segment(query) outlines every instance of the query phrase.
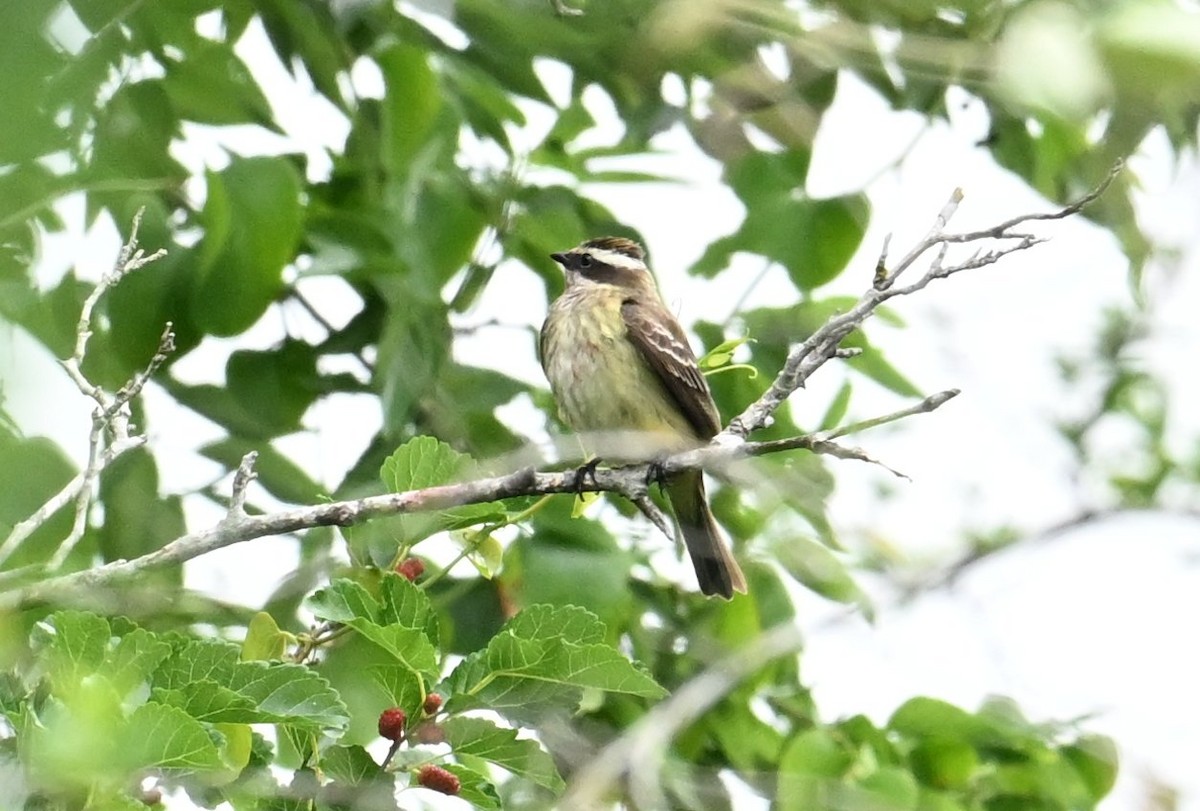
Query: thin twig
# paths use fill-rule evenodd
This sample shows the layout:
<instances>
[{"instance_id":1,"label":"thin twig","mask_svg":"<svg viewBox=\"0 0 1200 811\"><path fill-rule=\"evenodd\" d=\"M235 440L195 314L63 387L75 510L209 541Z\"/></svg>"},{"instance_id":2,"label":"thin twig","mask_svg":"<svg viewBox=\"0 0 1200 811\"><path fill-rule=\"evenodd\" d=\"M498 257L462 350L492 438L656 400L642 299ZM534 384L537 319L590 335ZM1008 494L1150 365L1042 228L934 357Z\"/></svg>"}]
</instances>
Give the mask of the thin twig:
<instances>
[{"instance_id":1,"label":"thin twig","mask_svg":"<svg viewBox=\"0 0 1200 811\"><path fill-rule=\"evenodd\" d=\"M250 451L244 455L234 475L231 498L228 512L227 519L235 521L247 515L245 508L248 487L257 477L254 467L258 456L257 451Z\"/></svg>"},{"instance_id":2,"label":"thin twig","mask_svg":"<svg viewBox=\"0 0 1200 811\"><path fill-rule=\"evenodd\" d=\"M890 414L858 422L829 431L820 432L816 436L824 440L832 440L851 434L858 433L885 424L918 414L931 412L961 393L959 389L950 389L939 392L924 399L911 407L899 410Z\"/></svg>"},{"instance_id":3,"label":"thin twig","mask_svg":"<svg viewBox=\"0 0 1200 811\"><path fill-rule=\"evenodd\" d=\"M161 336L158 350L146 367L112 395L88 380L82 369L92 331L92 321L95 309L104 294L130 273L164 256L167 251L160 249L148 255L138 247L138 234L144 209L139 209L133 219L129 238L121 248L112 269L103 275L84 301L77 321L72 355L62 362L64 370L80 392L94 402L86 465L82 472L26 519L16 525L0 546L0 565L9 558L23 541L72 500L75 504L72 527L47 564L50 572L60 567L82 538L86 530L93 489L100 474L113 460L125 452L144 443L144 439L131 438L129 432L130 403L174 349L174 334L169 322ZM110 434L112 446L105 448Z\"/></svg>"},{"instance_id":4,"label":"thin twig","mask_svg":"<svg viewBox=\"0 0 1200 811\"><path fill-rule=\"evenodd\" d=\"M1011 253L1033 247L1044 240L1029 234L1012 232L1018 225L1033 221L1056 220L1075 214L1102 194L1124 167L1119 161L1100 184L1078 200L1054 212L1020 215L986 229L958 234L947 234L944 229L957 210L964 195L957 188L939 212L926 236L890 271L885 266L887 242L875 269L872 284L849 310L831 318L807 339L790 351L783 368L767 391L733 420L722 433L732 439L743 438L770 423L774 412L819 368L838 353L841 342L873 314L880 305L894 297L913 293L927 286L931 281L948 277L956 273L992 264ZM964 261L954 264L945 263L948 245L998 239L1009 243L989 251L976 253ZM939 252L921 277L907 286L897 286L894 281L923 255L936 247Z\"/></svg>"}]
</instances>

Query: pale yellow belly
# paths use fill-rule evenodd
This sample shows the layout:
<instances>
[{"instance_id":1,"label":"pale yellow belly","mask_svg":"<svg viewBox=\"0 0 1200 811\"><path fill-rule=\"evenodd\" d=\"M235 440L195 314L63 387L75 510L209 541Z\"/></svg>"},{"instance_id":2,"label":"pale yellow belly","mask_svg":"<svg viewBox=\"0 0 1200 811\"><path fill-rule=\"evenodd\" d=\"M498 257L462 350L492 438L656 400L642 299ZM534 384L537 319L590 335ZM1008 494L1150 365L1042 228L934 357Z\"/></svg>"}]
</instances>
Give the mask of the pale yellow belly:
<instances>
[{"instance_id":1,"label":"pale yellow belly","mask_svg":"<svg viewBox=\"0 0 1200 811\"><path fill-rule=\"evenodd\" d=\"M558 333L546 342L545 369L563 420L575 431L584 434L587 448L604 456L641 457L696 444L695 432L668 394L658 377L642 358L640 352L627 338L623 321L619 318L604 320L581 313L578 304L569 300L558 302L547 328ZM573 340L563 341L563 329L573 333Z\"/></svg>"}]
</instances>

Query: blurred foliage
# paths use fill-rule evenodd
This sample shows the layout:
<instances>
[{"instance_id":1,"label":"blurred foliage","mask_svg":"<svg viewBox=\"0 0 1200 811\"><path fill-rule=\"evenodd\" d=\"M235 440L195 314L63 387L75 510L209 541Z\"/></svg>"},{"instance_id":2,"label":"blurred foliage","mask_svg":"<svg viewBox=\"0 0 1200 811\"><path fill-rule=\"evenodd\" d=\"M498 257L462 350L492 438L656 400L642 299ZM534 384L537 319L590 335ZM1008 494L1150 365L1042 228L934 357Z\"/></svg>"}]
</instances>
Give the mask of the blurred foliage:
<instances>
[{"instance_id":1,"label":"blurred foliage","mask_svg":"<svg viewBox=\"0 0 1200 811\"><path fill-rule=\"evenodd\" d=\"M605 0L560 17L545 0L469 0L431 6L309 0L25 0L5 6L0 45L0 313L61 358L69 354L86 285L70 273L47 285L32 274L43 236L64 230L56 203L82 193L89 224L108 218L127 236L134 210L145 208L141 243L169 256L126 280L103 300L85 371L114 390L147 364L166 321L174 322L178 347L157 379L167 398L218 426L223 436L200 451L226 470L257 449L261 483L274 498L297 504L456 480L525 442L495 411L526 393L553 420L545 391L455 359L452 315L470 309L502 259L532 267L553 297L561 283L546 254L602 233L637 234L583 191L588 182L639 184L654 175L613 169L611 159L652 153L654 135L681 126L715 162L746 210L744 221L713 239L692 272L712 279L742 252L786 267L796 298L740 315L751 336L737 360L759 371L712 376L721 413L733 415L772 380L787 350L846 302L821 293L860 245L871 212L864 193L819 200L804 191L814 136L843 76L857 75L896 109L944 120L948 87L963 88L987 108L993 159L1059 203L1087 191L1158 126L1177 150L1195 146L1200 102L1200 19L1167 0L1045 2L818 0ZM564 716L596 743L630 728L654 700L772 626L795 621L794 584L867 608L824 510L834 479L820 458L796 454L761 460L771 494L722 487L713 495L718 517L739 546L768 550L779 566L749 562L750 595L727 605L698 599L649 567L649 552L603 522L571 516L569 499L496 504L303 535L298 569L256 615L185 590L178 566L119 589L97 614L42 607L0 618L0 773L21 775L4 796L25 808L139 808L130 787L145 773L184 787L196 803L240 808L393 807L397 776L442 753L415 742L384 770L367 750L379 711L397 705L416 723L432 690L447 700L442 726L465 797L480 807L548 807L577 763L578 741L559 749L547 729ZM1069 729L1034 725L999 699L973 714L927 698L909 701L881 728L863 717L820 723L795 659L770 664L675 740L664 785L677 807L732 807L727 776L785 809L1090 809L1111 788L1116 760L1110 742ZM284 70L327 101L329 119L347 129L323 173L302 154L226 154L197 176L180 159L196 126L285 134L272 88L250 70L235 47L250 28L261 29ZM180 498L159 496L161 456L136 451L105 472L85 534L67 568L144 555L185 531ZM1129 317L1113 317L1098 355L1104 391L1096 415L1062 424L1063 437L1083 454L1096 423L1121 416L1143 427L1151 453L1143 472L1109 477L1118 505L1152 505L1175 470L1197 465L1164 451L1165 405L1156 381L1119 361L1131 335ZM358 311L316 343L294 335L269 349L236 347L221 385L186 380L173 365L216 338L236 338L283 307L305 306L303 279L337 277L356 295ZM332 493L280 447L318 403L367 391L379 396L383 428ZM28 436L0 419L0 536L75 475L60 448ZM1151 247L1133 216L1129 172L1087 214L1121 239L1136 287ZM480 577L450 577L440 570L415 584L386 572L424 542L450 544L477 565ZM55 514L2 567L33 578L71 527L70 507ZM862 334L853 373L907 397L919 390ZM586 91L610 102L622 126L614 142L596 146ZM531 105L553 113L555 123L531 149L514 147ZM570 71L569 98L556 105L542 78L547 62ZM383 82L379 98L360 94L351 72L371 66ZM490 708L542 741L465 714ZM819 428L844 418L853 387L846 383ZM709 349L730 339L716 324L695 327ZM785 408L763 439L798 431ZM295 775L285 791L266 775L273 764ZM213 630L247 640L240 651L212 638ZM331 562L345 543L352 565ZM306 631L310 614L331 623Z\"/></svg>"}]
</instances>

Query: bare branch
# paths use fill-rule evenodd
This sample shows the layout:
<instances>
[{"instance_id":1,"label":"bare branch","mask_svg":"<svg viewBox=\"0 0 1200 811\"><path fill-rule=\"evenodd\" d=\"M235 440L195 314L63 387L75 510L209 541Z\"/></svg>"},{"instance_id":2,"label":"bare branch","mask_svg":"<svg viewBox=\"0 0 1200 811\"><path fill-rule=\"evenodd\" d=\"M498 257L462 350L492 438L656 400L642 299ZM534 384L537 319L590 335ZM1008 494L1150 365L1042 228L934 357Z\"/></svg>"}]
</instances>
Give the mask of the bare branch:
<instances>
[{"instance_id":1,"label":"bare branch","mask_svg":"<svg viewBox=\"0 0 1200 811\"><path fill-rule=\"evenodd\" d=\"M503 475L403 492L308 506L262 515L250 515L244 512L245 490L253 479L253 453L244 458L234 478L234 494L227 517L210 528L176 538L159 549L130 561L116 561L85 571L68 574L0 593L0 610L56 599L85 600L95 596L98 590L151 569L177 564L228 546L268 536L287 534L319 526L351 526L379 517L443 509L522 496L586 492L613 492L624 495L644 509L647 477L653 467L667 477L690 469L710 469L718 472L739 460L797 448L881 466L898 476L902 475L867 455L862 449L845 447L830 440L809 435L766 442L716 443L645 463L621 467L542 472L525 467ZM659 511L660 520L650 519L671 538L670 524Z\"/></svg>"},{"instance_id":2,"label":"bare branch","mask_svg":"<svg viewBox=\"0 0 1200 811\"><path fill-rule=\"evenodd\" d=\"M931 412L961 393L959 389L950 389L939 392L924 399L913 406L879 417L854 423L831 431L821 432L817 436L825 441L856 433L901 419L918 414Z\"/></svg>"},{"instance_id":3,"label":"bare branch","mask_svg":"<svg viewBox=\"0 0 1200 811\"><path fill-rule=\"evenodd\" d=\"M673 543L676 539L676 535L672 527L671 521L647 494L643 492L630 499L655 527Z\"/></svg>"},{"instance_id":4,"label":"bare branch","mask_svg":"<svg viewBox=\"0 0 1200 811\"><path fill-rule=\"evenodd\" d=\"M790 351L783 368L767 391L732 421L722 434L734 439L744 438L752 432L769 424L773 413L819 368L838 354L841 342L872 315L880 305L892 298L913 293L925 287L933 280L945 278L959 272L992 264L1014 252L1028 249L1042 242L1042 238L1013 230L1028 222L1061 219L1076 213L1103 193L1124 167L1118 162L1099 185L1075 202L1054 212L1020 215L986 229L958 234L946 233L944 229L957 210L963 196L960 188L954 191L935 219L927 235L910 250L890 272L885 265L890 239L886 240L875 270L872 284L849 310L830 319L808 338ZM946 264L948 245L987 241L1002 241L1002 246L983 252L978 252L963 262ZM896 286L897 278L916 263L919 258L936 247L937 254L924 274L908 286Z\"/></svg>"},{"instance_id":5,"label":"bare branch","mask_svg":"<svg viewBox=\"0 0 1200 811\"><path fill-rule=\"evenodd\" d=\"M258 477L254 469L258 454L255 450L244 455L235 473L233 483L231 500L228 512L228 520L234 521L246 515L245 504L248 486Z\"/></svg>"},{"instance_id":6,"label":"bare branch","mask_svg":"<svg viewBox=\"0 0 1200 811\"><path fill-rule=\"evenodd\" d=\"M63 362L63 368L82 394L94 401L87 459L84 471L12 530L0 547L0 564L9 558L18 546L60 509L74 499L75 507L72 528L47 564L50 571L59 568L84 535L94 486L100 474L112 461L125 452L144 443L144 438L131 438L129 434L130 403L174 349L174 335L170 322L164 329L156 353L145 368L112 395L88 380L82 369L92 331L93 312L103 295L130 273L164 256L167 251L160 249L148 255L138 248L137 236L144 209L139 209L133 220L129 239L122 247L113 268L102 277L84 301L76 327L76 339L72 355ZM109 434L113 444L106 449L106 439Z\"/></svg>"}]
</instances>

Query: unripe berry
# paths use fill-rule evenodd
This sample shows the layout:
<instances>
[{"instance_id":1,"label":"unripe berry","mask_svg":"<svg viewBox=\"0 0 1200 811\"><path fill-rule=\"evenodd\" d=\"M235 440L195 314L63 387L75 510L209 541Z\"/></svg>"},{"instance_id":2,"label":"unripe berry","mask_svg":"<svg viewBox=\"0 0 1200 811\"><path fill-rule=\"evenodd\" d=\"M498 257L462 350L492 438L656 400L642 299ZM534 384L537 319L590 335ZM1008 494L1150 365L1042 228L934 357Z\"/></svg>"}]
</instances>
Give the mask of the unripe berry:
<instances>
[{"instance_id":1,"label":"unripe berry","mask_svg":"<svg viewBox=\"0 0 1200 811\"><path fill-rule=\"evenodd\" d=\"M420 558L410 557L402 561L396 566L395 571L402 576L413 583L425 570L425 566L423 562Z\"/></svg>"},{"instance_id":2,"label":"unripe berry","mask_svg":"<svg viewBox=\"0 0 1200 811\"><path fill-rule=\"evenodd\" d=\"M459 778L441 766L433 765L424 765L417 773L418 784L435 791L449 795L458 795L461 785Z\"/></svg>"},{"instance_id":3,"label":"unripe berry","mask_svg":"<svg viewBox=\"0 0 1200 811\"><path fill-rule=\"evenodd\" d=\"M378 731L380 736L391 741L399 741L403 739L407 719L404 710L398 707L393 707L383 711L380 715L378 722Z\"/></svg>"},{"instance_id":4,"label":"unripe berry","mask_svg":"<svg viewBox=\"0 0 1200 811\"><path fill-rule=\"evenodd\" d=\"M437 714L441 707L443 702L441 695L436 693L429 693L424 700L423 709L424 713L431 716Z\"/></svg>"}]
</instances>

